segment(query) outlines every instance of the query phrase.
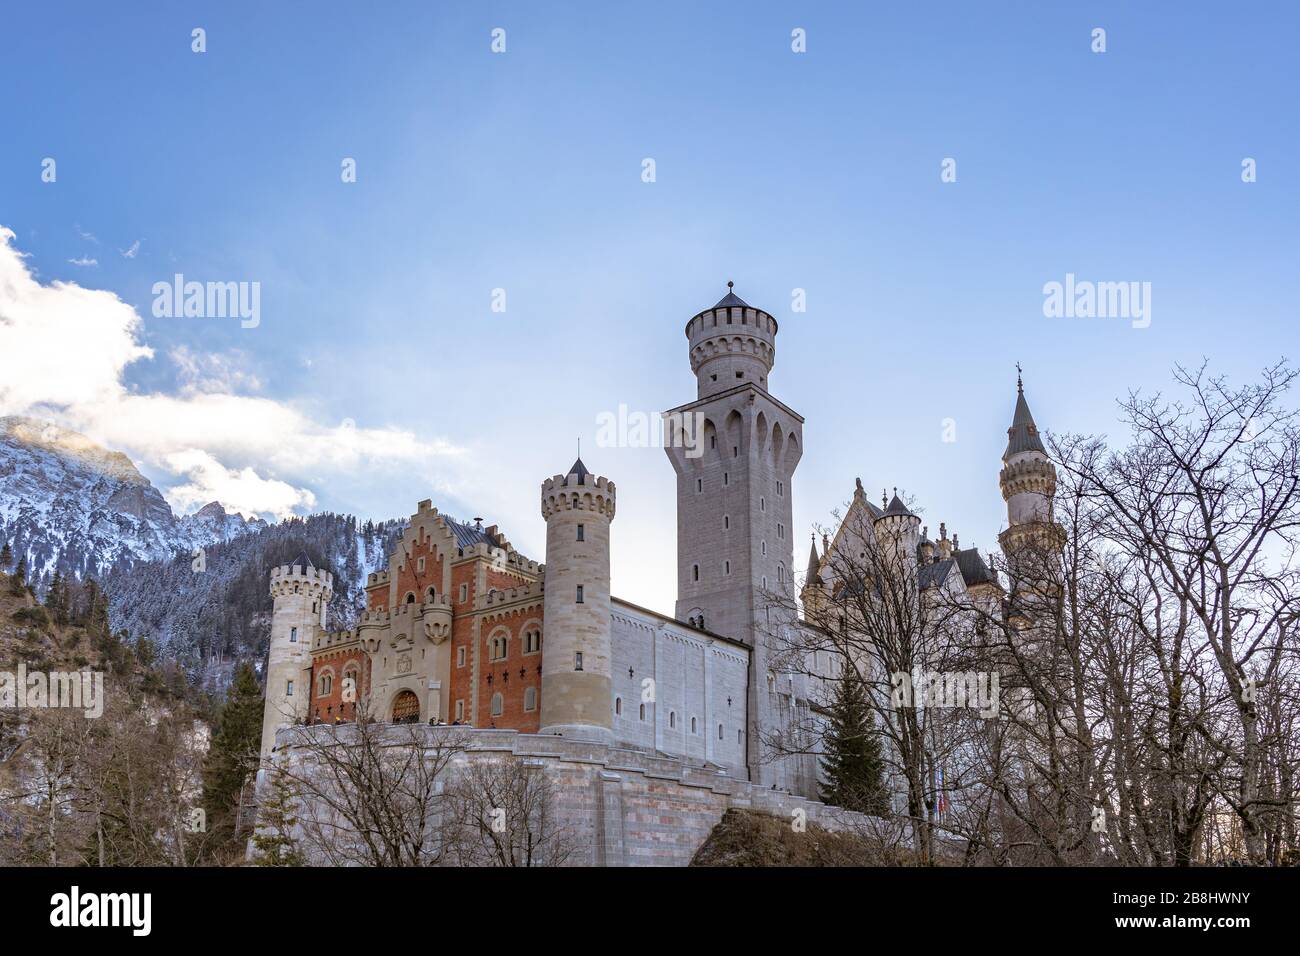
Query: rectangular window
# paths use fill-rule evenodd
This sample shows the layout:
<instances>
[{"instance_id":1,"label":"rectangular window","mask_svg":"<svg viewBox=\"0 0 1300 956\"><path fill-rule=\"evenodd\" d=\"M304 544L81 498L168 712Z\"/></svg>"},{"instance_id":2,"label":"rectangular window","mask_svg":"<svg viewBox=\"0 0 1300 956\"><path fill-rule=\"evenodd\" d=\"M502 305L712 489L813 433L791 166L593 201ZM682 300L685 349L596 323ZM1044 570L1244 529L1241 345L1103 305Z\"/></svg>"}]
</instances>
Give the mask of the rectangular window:
<instances>
[{"instance_id":1,"label":"rectangular window","mask_svg":"<svg viewBox=\"0 0 1300 956\"><path fill-rule=\"evenodd\" d=\"M699 580L699 568L698 564L693 565L693 581L698 582Z\"/></svg>"},{"instance_id":2,"label":"rectangular window","mask_svg":"<svg viewBox=\"0 0 1300 956\"><path fill-rule=\"evenodd\" d=\"M585 540L584 533L584 525L580 523L576 527L576 540L580 542Z\"/></svg>"},{"instance_id":3,"label":"rectangular window","mask_svg":"<svg viewBox=\"0 0 1300 956\"><path fill-rule=\"evenodd\" d=\"M697 479L697 493L702 493L702 479Z\"/></svg>"},{"instance_id":4,"label":"rectangular window","mask_svg":"<svg viewBox=\"0 0 1300 956\"><path fill-rule=\"evenodd\" d=\"M724 515L724 530L729 529L729 515Z\"/></svg>"},{"instance_id":5,"label":"rectangular window","mask_svg":"<svg viewBox=\"0 0 1300 956\"><path fill-rule=\"evenodd\" d=\"M575 652L575 671L583 671L583 665L582 652Z\"/></svg>"},{"instance_id":6,"label":"rectangular window","mask_svg":"<svg viewBox=\"0 0 1300 956\"><path fill-rule=\"evenodd\" d=\"M724 573L728 575L730 574L731 569L729 560L724 561Z\"/></svg>"},{"instance_id":7,"label":"rectangular window","mask_svg":"<svg viewBox=\"0 0 1300 956\"><path fill-rule=\"evenodd\" d=\"M729 474L724 471L724 487L729 486Z\"/></svg>"},{"instance_id":8,"label":"rectangular window","mask_svg":"<svg viewBox=\"0 0 1300 956\"><path fill-rule=\"evenodd\" d=\"M460 584L460 595L459 599L462 604L468 600L468 584Z\"/></svg>"},{"instance_id":9,"label":"rectangular window","mask_svg":"<svg viewBox=\"0 0 1300 956\"><path fill-rule=\"evenodd\" d=\"M462 667L466 666L467 650L464 646L458 647L457 658L457 666Z\"/></svg>"},{"instance_id":10,"label":"rectangular window","mask_svg":"<svg viewBox=\"0 0 1300 956\"><path fill-rule=\"evenodd\" d=\"M291 631L290 641L296 643L298 640L298 629L292 626Z\"/></svg>"},{"instance_id":11,"label":"rectangular window","mask_svg":"<svg viewBox=\"0 0 1300 956\"><path fill-rule=\"evenodd\" d=\"M293 680L288 680L286 684L286 696L293 696L294 684Z\"/></svg>"},{"instance_id":12,"label":"rectangular window","mask_svg":"<svg viewBox=\"0 0 1300 956\"><path fill-rule=\"evenodd\" d=\"M783 529L783 524L778 523L778 538L782 540L784 536Z\"/></svg>"},{"instance_id":13,"label":"rectangular window","mask_svg":"<svg viewBox=\"0 0 1300 956\"><path fill-rule=\"evenodd\" d=\"M584 593L582 585L577 585L576 590L576 603L584 603Z\"/></svg>"},{"instance_id":14,"label":"rectangular window","mask_svg":"<svg viewBox=\"0 0 1300 956\"><path fill-rule=\"evenodd\" d=\"M425 557L419 557L417 563L417 568L419 573L423 573L425 570Z\"/></svg>"},{"instance_id":15,"label":"rectangular window","mask_svg":"<svg viewBox=\"0 0 1300 956\"><path fill-rule=\"evenodd\" d=\"M460 720L464 720L464 700L462 699L455 702L455 719Z\"/></svg>"},{"instance_id":16,"label":"rectangular window","mask_svg":"<svg viewBox=\"0 0 1300 956\"><path fill-rule=\"evenodd\" d=\"M777 488L778 496L783 496L783 482L779 481L777 483Z\"/></svg>"}]
</instances>

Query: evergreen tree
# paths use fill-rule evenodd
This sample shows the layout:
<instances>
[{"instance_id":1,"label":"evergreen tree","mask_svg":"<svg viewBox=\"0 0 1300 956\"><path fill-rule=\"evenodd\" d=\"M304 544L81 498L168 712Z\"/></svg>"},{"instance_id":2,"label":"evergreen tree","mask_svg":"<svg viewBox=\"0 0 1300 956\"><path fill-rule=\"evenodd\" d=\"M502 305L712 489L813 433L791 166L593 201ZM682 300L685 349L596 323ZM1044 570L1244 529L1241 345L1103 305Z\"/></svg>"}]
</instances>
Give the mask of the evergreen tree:
<instances>
[{"instance_id":1,"label":"evergreen tree","mask_svg":"<svg viewBox=\"0 0 1300 956\"><path fill-rule=\"evenodd\" d=\"M45 605L58 625L68 624L69 590L67 579L56 568L46 594Z\"/></svg>"},{"instance_id":2,"label":"evergreen tree","mask_svg":"<svg viewBox=\"0 0 1300 956\"><path fill-rule=\"evenodd\" d=\"M297 819L295 807L296 795L288 777L281 773L272 772L265 798L258 809L258 825L252 839L255 854L252 861L259 866L304 866L306 861L298 848L294 835Z\"/></svg>"},{"instance_id":3,"label":"evergreen tree","mask_svg":"<svg viewBox=\"0 0 1300 956\"><path fill-rule=\"evenodd\" d=\"M27 570L25 559L20 558L12 576L10 580L10 589L12 594L17 595L21 595L27 588L26 578Z\"/></svg>"},{"instance_id":4,"label":"evergreen tree","mask_svg":"<svg viewBox=\"0 0 1300 956\"><path fill-rule=\"evenodd\" d=\"M8 569L13 562L13 553L7 540L0 549L0 571L4 571Z\"/></svg>"},{"instance_id":5,"label":"evergreen tree","mask_svg":"<svg viewBox=\"0 0 1300 956\"><path fill-rule=\"evenodd\" d=\"M258 767L263 717L263 698L261 689L251 666L245 662L237 669L226 703L219 714L203 772L204 782L203 803L213 844L218 847L228 846L236 840L241 791Z\"/></svg>"},{"instance_id":6,"label":"evergreen tree","mask_svg":"<svg viewBox=\"0 0 1300 956\"><path fill-rule=\"evenodd\" d=\"M822 799L825 803L869 814L884 815L889 808L882 775L881 746L862 682L851 670L846 669L830 708L828 728L821 765L826 781L822 786Z\"/></svg>"}]
</instances>

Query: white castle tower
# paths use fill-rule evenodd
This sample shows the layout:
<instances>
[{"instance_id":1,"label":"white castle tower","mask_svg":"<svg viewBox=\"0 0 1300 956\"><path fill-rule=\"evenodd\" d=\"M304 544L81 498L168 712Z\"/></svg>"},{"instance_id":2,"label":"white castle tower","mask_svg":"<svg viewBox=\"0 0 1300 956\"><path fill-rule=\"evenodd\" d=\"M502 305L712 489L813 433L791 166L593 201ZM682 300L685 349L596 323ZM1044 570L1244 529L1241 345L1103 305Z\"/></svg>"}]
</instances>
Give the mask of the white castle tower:
<instances>
[{"instance_id":1,"label":"white castle tower","mask_svg":"<svg viewBox=\"0 0 1300 956\"><path fill-rule=\"evenodd\" d=\"M782 692L794 697L793 681L779 678L770 668L773 630L781 626L771 607L773 593L792 594L794 580L791 478L802 454L802 417L768 393L768 376L774 363L777 322L770 314L750 306L731 291L714 306L697 314L686 325L691 367L697 378L697 400L666 412L666 450L677 474L678 576L677 619L746 643L753 647L746 745L751 772L759 783L790 784L778 767L762 759L759 732L775 727L780 710L794 701L777 699Z\"/></svg>"},{"instance_id":2,"label":"white castle tower","mask_svg":"<svg viewBox=\"0 0 1300 956\"><path fill-rule=\"evenodd\" d=\"M887 562L886 569L910 576L914 582L917 571L917 558L920 541L920 518L909 510L899 497L895 488L894 496L882 513L873 519L873 529L883 556Z\"/></svg>"},{"instance_id":3,"label":"white castle tower","mask_svg":"<svg viewBox=\"0 0 1300 956\"><path fill-rule=\"evenodd\" d=\"M545 645L542 662L540 732L612 744L611 619L610 582L610 527L616 508L615 484L604 477L594 477L578 459L566 475L556 475L542 483L540 508L547 523L543 630Z\"/></svg>"},{"instance_id":4,"label":"white castle tower","mask_svg":"<svg viewBox=\"0 0 1300 956\"><path fill-rule=\"evenodd\" d=\"M292 564L272 569L270 588L273 604L270 644L265 684L265 702L261 754L265 759L274 747L276 731L304 718L310 711L311 650L313 639L325 626L327 606L332 594L333 575L312 566L304 553Z\"/></svg>"},{"instance_id":5,"label":"white castle tower","mask_svg":"<svg viewBox=\"0 0 1300 956\"><path fill-rule=\"evenodd\" d=\"M1065 530L1054 519L1054 498L1056 487L1056 470L1049 459L1024 395L1022 382L1018 374L1018 393L1012 425L1008 430L1008 444L1003 456L1004 465L999 477L1001 491L1007 505L1009 525L999 536L999 543L1008 563L1013 607L1018 604L1017 597L1032 601L1031 594L1052 591L1056 586L1059 573L1059 553L1065 542Z\"/></svg>"}]
</instances>

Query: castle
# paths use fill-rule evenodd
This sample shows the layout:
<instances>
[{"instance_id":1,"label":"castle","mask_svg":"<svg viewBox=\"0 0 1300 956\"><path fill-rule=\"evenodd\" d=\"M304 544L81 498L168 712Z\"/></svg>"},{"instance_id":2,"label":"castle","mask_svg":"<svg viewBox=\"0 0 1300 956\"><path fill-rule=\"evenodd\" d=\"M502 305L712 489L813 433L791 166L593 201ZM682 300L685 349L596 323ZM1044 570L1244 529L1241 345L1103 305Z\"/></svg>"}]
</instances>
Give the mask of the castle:
<instances>
[{"instance_id":1,"label":"castle","mask_svg":"<svg viewBox=\"0 0 1300 956\"><path fill-rule=\"evenodd\" d=\"M497 526L457 521L421 501L390 558L388 569L368 576L366 608L355 630L329 632L324 624L333 578L304 559L272 571L273 609L262 752L271 755L279 730L291 724L350 721L365 700L373 717L386 721L455 724L551 737L664 759L749 783L753 789L815 798L818 788L816 754L773 757L763 749L765 739L815 718L819 705L815 668L782 668L772 635L801 622L773 619L771 595L795 595L792 481L803 451L803 418L768 391L778 325L771 315L742 301L728 285L726 297L692 317L685 327L697 398L664 414L670 423L692 415L702 426L702 453L690 454L680 441L664 441L677 477L678 597L673 617L634 605L610 593L610 539L618 500L614 481L590 473L581 460L540 484L539 507L547 528L545 564L521 555ZM1012 574L1009 594L976 549L961 549L942 524L934 542L899 496L878 506L868 500L859 481L841 527L819 550L814 540L799 594L807 607L833 587L834 554L859 546L862 533L889 536L915 562L917 590L942 589L1006 614L1016 613L1016 550L1056 534L1051 515L1055 476L1020 387L1000 479L1010 524L999 539Z\"/></svg>"}]
</instances>

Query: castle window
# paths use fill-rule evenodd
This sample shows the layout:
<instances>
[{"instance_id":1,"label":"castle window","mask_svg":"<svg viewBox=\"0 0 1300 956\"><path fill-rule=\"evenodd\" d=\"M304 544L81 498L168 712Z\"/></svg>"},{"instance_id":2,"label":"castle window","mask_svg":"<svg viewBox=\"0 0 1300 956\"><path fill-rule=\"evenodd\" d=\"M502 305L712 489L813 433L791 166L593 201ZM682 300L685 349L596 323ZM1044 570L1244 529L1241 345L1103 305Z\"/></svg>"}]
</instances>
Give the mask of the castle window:
<instances>
[{"instance_id":1,"label":"castle window","mask_svg":"<svg viewBox=\"0 0 1300 956\"><path fill-rule=\"evenodd\" d=\"M436 602L436 590L433 586L427 589L427 599L430 604Z\"/></svg>"},{"instance_id":2,"label":"castle window","mask_svg":"<svg viewBox=\"0 0 1300 956\"><path fill-rule=\"evenodd\" d=\"M718 739L723 741L724 737L724 727L721 723L718 726Z\"/></svg>"},{"instance_id":3,"label":"castle window","mask_svg":"<svg viewBox=\"0 0 1300 956\"><path fill-rule=\"evenodd\" d=\"M576 541L584 541L585 539L584 533L585 529L583 524L579 523L576 527Z\"/></svg>"},{"instance_id":4,"label":"castle window","mask_svg":"<svg viewBox=\"0 0 1300 956\"><path fill-rule=\"evenodd\" d=\"M646 707L643 702L639 707L639 719L643 722L646 718Z\"/></svg>"},{"instance_id":5,"label":"castle window","mask_svg":"<svg viewBox=\"0 0 1300 956\"><path fill-rule=\"evenodd\" d=\"M761 496L760 499L760 511L765 512L765 498Z\"/></svg>"},{"instance_id":6,"label":"castle window","mask_svg":"<svg viewBox=\"0 0 1300 956\"><path fill-rule=\"evenodd\" d=\"M698 582L699 580L699 568L698 564L693 564L693 581Z\"/></svg>"},{"instance_id":7,"label":"castle window","mask_svg":"<svg viewBox=\"0 0 1300 956\"><path fill-rule=\"evenodd\" d=\"M724 574L730 575L731 570L730 560L726 560L724 563Z\"/></svg>"},{"instance_id":8,"label":"castle window","mask_svg":"<svg viewBox=\"0 0 1300 956\"><path fill-rule=\"evenodd\" d=\"M525 653L535 653L540 651L541 639L541 631L532 630L525 633Z\"/></svg>"},{"instance_id":9,"label":"castle window","mask_svg":"<svg viewBox=\"0 0 1300 956\"><path fill-rule=\"evenodd\" d=\"M743 746L743 730L737 729L737 746Z\"/></svg>"},{"instance_id":10,"label":"castle window","mask_svg":"<svg viewBox=\"0 0 1300 956\"><path fill-rule=\"evenodd\" d=\"M761 554L765 556L767 552L766 543L764 539L761 543Z\"/></svg>"},{"instance_id":11,"label":"castle window","mask_svg":"<svg viewBox=\"0 0 1300 956\"><path fill-rule=\"evenodd\" d=\"M733 458L737 458L738 456L738 446L733 446Z\"/></svg>"},{"instance_id":12,"label":"castle window","mask_svg":"<svg viewBox=\"0 0 1300 956\"><path fill-rule=\"evenodd\" d=\"M455 720L463 720L465 708L463 699L455 701Z\"/></svg>"},{"instance_id":13,"label":"castle window","mask_svg":"<svg viewBox=\"0 0 1300 956\"><path fill-rule=\"evenodd\" d=\"M286 682L286 696L293 696L294 683L291 679Z\"/></svg>"},{"instance_id":14,"label":"castle window","mask_svg":"<svg viewBox=\"0 0 1300 956\"><path fill-rule=\"evenodd\" d=\"M422 556L417 559L417 569L418 573L423 573L425 570L425 557Z\"/></svg>"},{"instance_id":15,"label":"castle window","mask_svg":"<svg viewBox=\"0 0 1300 956\"><path fill-rule=\"evenodd\" d=\"M710 435L710 449L716 449L716 435Z\"/></svg>"},{"instance_id":16,"label":"castle window","mask_svg":"<svg viewBox=\"0 0 1300 956\"><path fill-rule=\"evenodd\" d=\"M505 659L508 655L508 636L502 635L492 637L490 644L490 660L496 661Z\"/></svg>"},{"instance_id":17,"label":"castle window","mask_svg":"<svg viewBox=\"0 0 1300 956\"><path fill-rule=\"evenodd\" d=\"M290 642L295 643L298 641L298 631L297 627L291 627Z\"/></svg>"},{"instance_id":18,"label":"castle window","mask_svg":"<svg viewBox=\"0 0 1300 956\"><path fill-rule=\"evenodd\" d=\"M692 717L690 723L691 734L698 734L698 723L696 717Z\"/></svg>"},{"instance_id":19,"label":"castle window","mask_svg":"<svg viewBox=\"0 0 1300 956\"><path fill-rule=\"evenodd\" d=\"M697 493L702 493L702 479L697 478Z\"/></svg>"},{"instance_id":20,"label":"castle window","mask_svg":"<svg viewBox=\"0 0 1300 956\"><path fill-rule=\"evenodd\" d=\"M319 602L313 602L312 607L312 612L313 614L317 612L317 603Z\"/></svg>"},{"instance_id":21,"label":"castle window","mask_svg":"<svg viewBox=\"0 0 1300 956\"><path fill-rule=\"evenodd\" d=\"M409 592L406 597L405 603L412 606L416 601L416 596L414 592Z\"/></svg>"},{"instance_id":22,"label":"castle window","mask_svg":"<svg viewBox=\"0 0 1300 956\"><path fill-rule=\"evenodd\" d=\"M765 590L767 587L767 580L766 575L762 576L762 586Z\"/></svg>"},{"instance_id":23,"label":"castle window","mask_svg":"<svg viewBox=\"0 0 1300 956\"><path fill-rule=\"evenodd\" d=\"M783 524L778 523L778 538L783 540L784 536L784 531Z\"/></svg>"},{"instance_id":24,"label":"castle window","mask_svg":"<svg viewBox=\"0 0 1300 956\"><path fill-rule=\"evenodd\" d=\"M777 490L778 496L783 496L783 482L779 481L777 483Z\"/></svg>"},{"instance_id":25,"label":"castle window","mask_svg":"<svg viewBox=\"0 0 1300 956\"><path fill-rule=\"evenodd\" d=\"M460 586L460 595L459 600L463 603L468 600L468 584L463 582Z\"/></svg>"},{"instance_id":26,"label":"castle window","mask_svg":"<svg viewBox=\"0 0 1300 956\"><path fill-rule=\"evenodd\" d=\"M584 589L582 585L576 585L576 603L584 603Z\"/></svg>"},{"instance_id":27,"label":"castle window","mask_svg":"<svg viewBox=\"0 0 1300 956\"><path fill-rule=\"evenodd\" d=\"M724 515L724 530L729 529L729 515Z\"/></svg>"},{"instance_id":28,"label":"castle window","mask_svg":"<svg viewBox=\"0 0 1300 956\"><path fill-rule=\"evenodd\" d=\"M778 563L778 584L785 584L785 571L783 563Z\"/></svg>"},{"instance_id":29,"label":"castle window","mask_svg":"<svg viewBox=\"0 0 1300 956\"><path fill-rule=\"evenodd\" d=\"M712 373L711 377L711 381L717 382L717 375ZM714 324L716 325L716 319Z\"/></svg>"},{"instance_id":30,"label":"castle window","mask_svg":"<svg viewBox=\"0 0 1300 956\"><path fill-rule=\"evenodd\" d=\"M329 674L321 675L319 682L319 696L328 696L332 689L333 676Z\"/></svg>"},{"instance_id":31,"label":"castle window","mask_svg":"<svg viewBox=\"0 0 1300 956\"><path fill-rule=\"evenodd\" d=\"M458 647L457 656L457 666L462 667L466 666L467 650L464 646Z\"/></svg>"},{"instance_id":32,"label":"castle window","mask_svg":"<svg viewBox=\"0 0 1300 956\"><path fill-rule=\"evenodd\" d=\"M529 687L525 690L524 701L524 711L529 712L536 710L537 705L536 700L537 691L535 687Z\"/></svg>"},{"instance_id":33,"label":"castle window","mask_svg":"<svg viewBox=\"0 0 1300 956\"><path fill-rule=\"evenodd\" d=\"M736 378L739 379L743 379L743 372L737 370L736 374Z\"/></svg>"},{"instance_id":34,"label":"castle window","mask_svg":"<svg viewBox=\"0 0 1300 956\"><path fill-rule=\"evenodd\" d=\"M490 712L493 717L502 716L504 708L504 701L503 696L499 691L492 696Z\"/></svg>"},{"instance_id":35,"label":"castle window","mask_svg":"<svg viewBox=\"0 0 1300 956\"><path fill-rule=\"evenodd\" d=\"M670 711L669 718L669 725L670 729L675 728L676 718L675 712Z\"/></svg>"},{"instance_id":36,"label":"castle window","mask_svg":"<svg viewBox=\"0 0 1300 956\"><path fill-rule=\"evenodd\" d=\"M724 479L723 483L725 487L729 485L729 473L724 472Z\"/></svg>"},{"instance_id":37,"label":"castle window","mask_svg":"<svg viewBox=\"0 0 1300 956\"><path fill-rule=\"evenodd\" d=\"M621 697L616 697L615 702L615 713L618 717L622 715L622 701Z\"/></svg>"},{"instance_id":38,"label":"castle window","mask_svg":"<svg viewBox=\"0 0 1300 956\"><path fill-rule=\"evenodd\" d=\"M575 652L575 671L583 671L583 665L582 652Z\"/></svg>"}]
</instances>

